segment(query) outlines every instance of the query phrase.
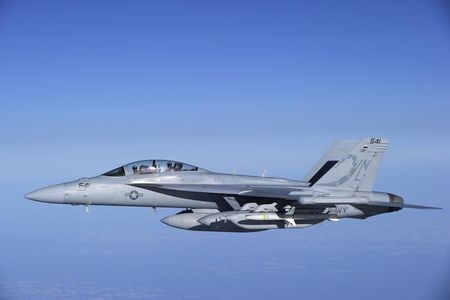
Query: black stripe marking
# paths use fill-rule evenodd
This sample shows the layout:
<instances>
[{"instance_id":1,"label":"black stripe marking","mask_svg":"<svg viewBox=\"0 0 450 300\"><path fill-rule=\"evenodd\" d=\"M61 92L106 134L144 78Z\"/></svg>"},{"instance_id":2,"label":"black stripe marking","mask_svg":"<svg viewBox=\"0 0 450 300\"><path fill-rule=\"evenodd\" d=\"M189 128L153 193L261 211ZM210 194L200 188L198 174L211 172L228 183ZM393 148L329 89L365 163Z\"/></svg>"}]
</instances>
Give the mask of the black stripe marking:
<instances>
[{"instance_id":1,"label":"black stripe marking","mask_svg":"<svg viewBox=\"0 0 450 300\"><path fill-rule=\"evenodd\" d=\"M311 186L315 184L321 178L339 161L335 160L330 160L332 161L327 161L319 170L309 181Z\"/></svg>"}]
</instances>

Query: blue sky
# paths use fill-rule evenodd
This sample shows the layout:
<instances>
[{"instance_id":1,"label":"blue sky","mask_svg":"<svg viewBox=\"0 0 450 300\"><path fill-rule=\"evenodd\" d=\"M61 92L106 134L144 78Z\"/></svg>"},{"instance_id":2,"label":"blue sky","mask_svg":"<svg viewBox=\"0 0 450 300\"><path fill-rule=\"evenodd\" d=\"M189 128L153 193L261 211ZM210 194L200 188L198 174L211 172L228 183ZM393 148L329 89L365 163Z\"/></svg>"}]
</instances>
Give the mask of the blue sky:
<instances>
[{"instance_id":1,"label":"blue sky","mask_svg":"<svg viewBox=\"0 0 450 300\"><path fill-rule=\"evenodd\" d=\"M450 34L449 6L435 1L223 1L1 1L0 8L0 156L4 172L0 173L0 299L169 298L218 299L292 297L293 293L312 299L328 298L351 299L366 295L368 299L443 299L450 294L450 220L448 210L450 163ZM88 215L83 208L36 203L23 199L23 194L42 186L99 174L130 161L157 157L186 161L216 171L260 175L265 168L271 176L301 179L334 139L359 138L377 135L391 139L391 148L385 156L375 189L401 194L408 202L445 207L440 211L403 210L362 221L346 219L338 223L327 222L311 228L238 235L181 231L163 225L158 219L178 211L159 209L156 215L149 209L106 207L93 207Z\"/></svg>"}]
</instances>

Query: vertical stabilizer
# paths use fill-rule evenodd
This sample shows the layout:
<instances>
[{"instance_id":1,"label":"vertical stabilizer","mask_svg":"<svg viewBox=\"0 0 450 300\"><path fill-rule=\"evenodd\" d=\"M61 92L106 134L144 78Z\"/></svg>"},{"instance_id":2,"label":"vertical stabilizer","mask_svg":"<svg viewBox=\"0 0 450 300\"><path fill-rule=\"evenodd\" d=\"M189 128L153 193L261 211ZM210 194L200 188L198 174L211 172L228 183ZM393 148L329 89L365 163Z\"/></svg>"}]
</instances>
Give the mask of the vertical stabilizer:
<instances>
[{"instance_id":1,"label":"vertical stabilizer","mask_svg":"<svg viewBox=\"0 0 450 300\"><path fill-rule=\"evenodd\" d=\"M387 140L379 138L366 138L355 145L337 161L332 166L328 162L328 166L322 165L328 169L323 171L319 178L315 180L309 180L312 185L323 185L328 186L349 188L356 191L372 191L372 190L379 166L381 162L383 154L387 149L389 144Z\"/></svg>"},{"instance_id":2,"label":"vertical stabilizer","mask_svg":"<svg viewBox=\"0 0 450 300\"><path fill-rule=\"evenodd\" d=\"M328 150L313 167L304 178L304 182L308 182L312 185L314 184L338 162L348 154L358 143L358 141L350 140L339 140L332 144L332 145Z\"/></svg>"}]
</instances>

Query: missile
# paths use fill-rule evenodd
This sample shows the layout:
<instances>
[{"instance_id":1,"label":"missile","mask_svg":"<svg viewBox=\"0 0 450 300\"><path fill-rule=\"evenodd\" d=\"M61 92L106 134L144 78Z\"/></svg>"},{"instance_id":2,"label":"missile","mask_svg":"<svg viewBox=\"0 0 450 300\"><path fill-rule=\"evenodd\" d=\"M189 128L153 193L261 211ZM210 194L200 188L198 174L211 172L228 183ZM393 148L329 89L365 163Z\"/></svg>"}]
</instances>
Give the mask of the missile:
<instances>
[{"instance_id":1,"label":"missile","mask_svg":"<svg viewBox=\"0 0 450 300\"><path fill-rule=\"evenodd\" d=\"M292 226L296 226L295 220L291 217L280 217L278 214L274 213L254 213L245 215L245 220L262 221L277 221L281 220L286 222L286 224L288 227Z\"/></svg>"}]
</instances>

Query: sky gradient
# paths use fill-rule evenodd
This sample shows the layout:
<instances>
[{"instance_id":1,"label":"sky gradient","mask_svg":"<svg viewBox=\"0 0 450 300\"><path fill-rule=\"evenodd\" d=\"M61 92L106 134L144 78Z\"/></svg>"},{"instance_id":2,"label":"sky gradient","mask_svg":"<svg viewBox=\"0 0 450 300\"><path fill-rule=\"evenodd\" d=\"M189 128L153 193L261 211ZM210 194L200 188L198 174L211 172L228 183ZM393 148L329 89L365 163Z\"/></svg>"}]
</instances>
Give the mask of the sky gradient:
<instances>
[{"instance_id":1,"label":"sky gradient","mask_svg":"<svg viewBox=\"0 0 450 300\"><path fill-rule=\"evenodd\" d=\"M180 299L291 298L295 295L310 299L382 299L448 299L450 295L450 186L450 8L441 1L157 1L0 1L0 158L4 172L0 172L0 299ZM409 203L445 207L440 211L404 210L367 219L327 222L302 230L281 230L250 234L205 233L175 230L158 221L178 209L159 209L156 214L145 208L92 207L89 215L80 207L37 203L23 199L23 195L42 186L97 175L133 160L156 158L176 159L215 171L259 175L267 168L269 176L301 179L335 139L356 139L375 136L391 140L374 188L401 195Z\"/></svg>"}]
</instances>

